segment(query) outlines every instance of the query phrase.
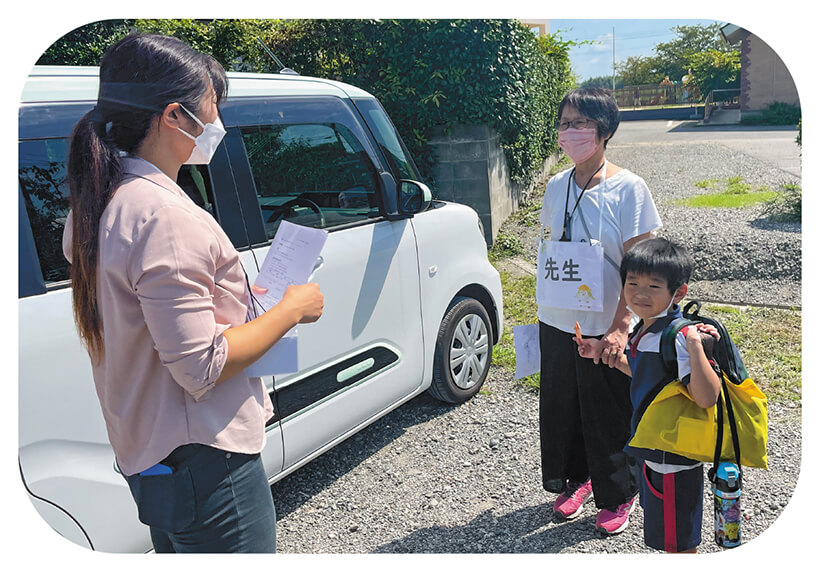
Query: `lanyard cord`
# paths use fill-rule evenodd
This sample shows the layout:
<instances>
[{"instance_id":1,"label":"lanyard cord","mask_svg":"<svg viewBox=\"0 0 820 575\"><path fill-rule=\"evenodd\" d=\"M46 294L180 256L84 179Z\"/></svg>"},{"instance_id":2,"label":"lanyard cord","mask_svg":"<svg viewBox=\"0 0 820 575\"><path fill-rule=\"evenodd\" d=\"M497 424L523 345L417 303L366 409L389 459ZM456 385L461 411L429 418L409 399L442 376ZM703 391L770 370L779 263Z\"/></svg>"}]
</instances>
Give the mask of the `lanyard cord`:
<instances>
[{"instance_id":1,"label":"lanyard cord","mask_svg":"<svg viewBox=\"0 0 820 575\"><path fill-rule=\"evenodd\" d=\"M576 168L573 168L568 181L565 204L565 215L563 225L563 230L561 238L559 241L571 241L569 237L567 237L567 228L587 188L597 173L601 171L606 161L606 159L590 177L582 189L576 201L571 213L567 213L569 193L571 185L574 179Z\"/></svg>"}]
</instances>

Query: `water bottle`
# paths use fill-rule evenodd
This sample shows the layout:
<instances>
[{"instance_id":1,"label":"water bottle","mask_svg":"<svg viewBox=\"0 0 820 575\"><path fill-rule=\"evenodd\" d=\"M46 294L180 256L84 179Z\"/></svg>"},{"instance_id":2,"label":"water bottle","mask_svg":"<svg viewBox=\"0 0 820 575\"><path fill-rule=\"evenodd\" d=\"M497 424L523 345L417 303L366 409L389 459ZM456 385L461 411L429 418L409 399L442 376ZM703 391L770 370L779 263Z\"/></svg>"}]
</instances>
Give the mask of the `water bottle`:
<instances>
[{"instance_id":1,"label":"water bottle","mask_svg":"<svg viewBox=\"0 0 820 575\"><path fill-rule=\"evenodd\" d=\"M712 490L714 502L715 524L715 541L720 546L728 548L739 546L741 542L741 509L740 502L742 477L740 468L734 462L720 462L712 481Z\"/></svg>"}]
</instances>

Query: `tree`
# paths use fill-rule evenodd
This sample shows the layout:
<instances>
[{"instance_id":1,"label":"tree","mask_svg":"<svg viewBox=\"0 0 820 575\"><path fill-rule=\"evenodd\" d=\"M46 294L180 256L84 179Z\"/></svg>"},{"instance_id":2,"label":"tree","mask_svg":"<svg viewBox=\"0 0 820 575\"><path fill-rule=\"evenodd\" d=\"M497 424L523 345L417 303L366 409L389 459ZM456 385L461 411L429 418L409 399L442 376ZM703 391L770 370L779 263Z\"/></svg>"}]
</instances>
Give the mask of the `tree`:
<instances>
[{"instance_id":1,"label":"tree","mask_svg":"<svg viewBox=\"0 0 820 575\"><path fill-rule=\"evenodd\" d=\"M671 41L657 44L654 49L655 59L660 77L669 75L671 79L678 81L686 74L693 56L698 53L715 52L723 53L733 51L734 47L726 46L720 34L720 23L716 22L707 26L702 25L688 26L675 26L677 37Z\"/></svg>"},{"instance_id":2,"label":"tree","mask_svg":"<svg viewBox=\"0 0 820 575\"><path fill-rule=\"evenodd\" d=\"M624 61L616 64L616 70L618 75L626 86L632 86L650 84L657 84L663 79L664 75L658 72L658 63L656 57L651 57L631 56Z\"/></svg>"},{"instance_id":3,"label":"tree","mask_svg":"<svg viewBox=\"0 0 820 575\"><path fill-rule=\"evenodd\" d=\"M689 66L693 70L694 81L701 93L705 96L713 90L738 88L740 84L740 55L738 51L725 52L714 50L704 51L690 55Z\"/></svg>"},{"instance_id":4,"label":"tree","mask_svg":"<svg viewBox=\"0 0 820 575\"><path fill-rule=\"evenodd\" d=\"M378 97L401 134L423 176L432 181L435 150L428 144L434 130L456 124L491 125L498 133L514 181L527 184L557 146L557 132L554 125L558 102L576 81L569 64L569 46L576 45L555 34L538 40L519 20L357 19L269 20L114 20L87 25L58 40L39 63L97 65L106 48L133 30L165 34L181 38L198 51L212 54L227 70L274 72L280 69L259 42L264 43L284 65L303 75L339 80L359 87Z\"/></svg>"},{"instance_id":5,"label":"tree","mask_svg":"<svg viewBox=\"0 0 820 575\"><path fill-rule=\"evenodd\" d=\"M612 89L612 76L599 76L597 77L589 78L580 84L580 88L597 88ZM615 89L624 87L624 81L620 76L616 75L615 80Z\"/></svg>"},{"instance_id":6,"label":"tree","mask_svg":"<svg viewBox=\"0 0 820 575\"><path fill-rule=\"evenodd\" d=\"M657 84L667 76L674 81L680 81L690 67L694 70L693 63L700 65L707 61L721 62L721 66L725 66L734 57L726 56L719 56L715 54L732 54L737 52L737 46L727 46L720 35L720 23L716 22L709 25L679 26L673 27L676 36L672 41L656 44L653 56L633 56L616 64L616 70L626 86L650 84ZM701 75L696 72L695 77L706 77L712 74ZM699 54L709 54L709 56L695 56Z\"/></svg>"},{"instance_id":7,"label":"tree","mask_svg":"<svg viewBox=\"0 0 820 575\"><path fill-rule=\"evenodd\" d=\"M133 30L134 20L106 20L85 25L68 33L52 44L37 61L37 65L66 65L64 64L91 66L99 65L100 60L106 49Z\"/></svg>"}]
</instances>

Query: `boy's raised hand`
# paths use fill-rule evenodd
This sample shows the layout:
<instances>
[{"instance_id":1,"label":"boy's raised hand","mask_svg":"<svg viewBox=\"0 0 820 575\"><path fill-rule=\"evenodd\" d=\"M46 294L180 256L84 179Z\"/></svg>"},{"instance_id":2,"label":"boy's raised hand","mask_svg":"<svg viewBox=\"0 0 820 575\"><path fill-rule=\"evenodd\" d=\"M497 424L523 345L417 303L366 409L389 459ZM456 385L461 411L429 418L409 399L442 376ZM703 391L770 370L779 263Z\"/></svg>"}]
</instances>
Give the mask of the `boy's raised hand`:
<instances>
[{"instance_id":1,"label":"boy's raised hand","mask_svg":"<svg viewBox=\"0 0 820 575\"><path fill-rule=\"evenodd\" d=\"M584 339L577 335L572 338L578 346L578 350L579 356L586 358L592 359L596 365L600 359L600 351L602 344L600 340L593 338Z\"/></svg>"},{"instance_id":2,"label":"boy's raised hand","mask_svg":"<svg viewBox=\"0 0 820 575\"><path fill-rule=\"evenodd\" d=\"M685 327L680 330L686 339L687 347L692 344L700 343L707 357L711 359L714 342L720 339L719 333L714 326L707 324L701 323Z\"/></svg>"}]
</instances>

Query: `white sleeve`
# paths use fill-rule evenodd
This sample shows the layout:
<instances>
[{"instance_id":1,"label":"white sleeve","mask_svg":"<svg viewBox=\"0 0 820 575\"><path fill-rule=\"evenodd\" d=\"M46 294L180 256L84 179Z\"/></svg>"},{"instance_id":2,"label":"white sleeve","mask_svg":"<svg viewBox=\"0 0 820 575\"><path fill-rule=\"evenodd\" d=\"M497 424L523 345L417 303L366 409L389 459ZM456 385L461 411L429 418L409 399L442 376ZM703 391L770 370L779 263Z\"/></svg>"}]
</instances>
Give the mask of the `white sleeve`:
<instances>
[{"instance_id":1,"label":"white sleeve","mask_svg":"<svg viewBox=\"0 0 820 575\"><path fill-rule=\"evenodd\" d=\"M553 185L554 176L547 183L542 203L539 219L541 227L539 231L543 231L544 227L547 226L551 227L552 207L551 188L555 187Z\"/></svg>"},{"instance_id":2,"label":"white sleeve","mask_svg":"<svg viewBox=\"0 0 820 575\"><path fill-rule=\"evenodd\" d=\"M685 377L689 376L691 372L690 361L690 356L686 344L686 339L683 333L679 332L676 336L675 342L678 370L678 379L682 381Z\"/></svg>"},{"instance_id":3,"label":"white sleeve","mask_svg":"<svg viewBox=\"0 0 820 575\"><path fill-rule=\"evenodd\" d=\"M625 242L637 236L656 230L662 226L662 222L648 187L642 178L635 176L631 185L625 186L620 204L620 211L619 216L622 241Z\"/></svg>"}]
</instances>

